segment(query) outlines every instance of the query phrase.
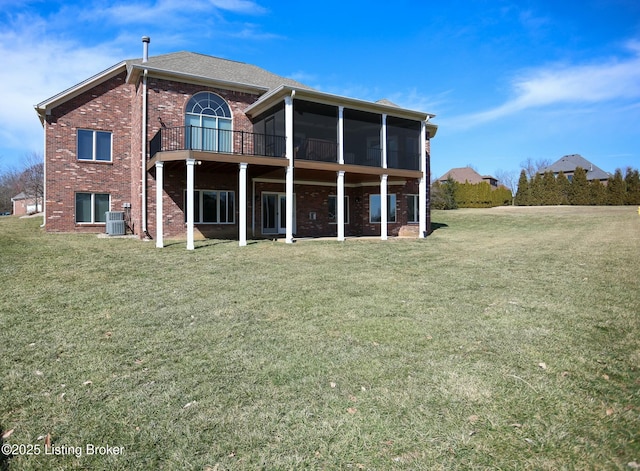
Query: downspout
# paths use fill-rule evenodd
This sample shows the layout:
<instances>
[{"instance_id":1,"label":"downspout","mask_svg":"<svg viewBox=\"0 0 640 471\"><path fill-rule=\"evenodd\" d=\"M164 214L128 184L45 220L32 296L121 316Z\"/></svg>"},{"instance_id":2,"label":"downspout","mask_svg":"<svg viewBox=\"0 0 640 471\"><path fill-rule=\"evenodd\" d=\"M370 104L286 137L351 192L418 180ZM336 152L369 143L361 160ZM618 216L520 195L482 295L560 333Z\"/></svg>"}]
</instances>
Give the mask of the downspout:
<instances>
[{"instance_id":1,"label":"downspout","mask_svg":"<svg viewBox=\"0 0 640 471\"><path fill-rule=\"evenodd\" d=\"M142 150L141 154L141 200L142 233L145 240L150 240L151 238L148 232L147 223L147 191L146 178L147 174L146 169L147 143L147 81L148 71L145 67L143 74L142 85L143 90L142 105L142 117L141 146ZM142 63L145 64L148 62L148 46L151 39L147 36L142 36L143 48L143 54Z\"/></svg>"},{"instance_id":2,"label":"downspout","mask_svg":"<svg viewBox=\"0 0 640 471\"><path fill-rule=\"evenodd\" d=\"M43 184L42 205L43 221L40 227L43 228L46 226L46 218L47 214L46 211L47 179L47 132L48 120L47 118L50 113L50 110L45 110L44 121L44 135L43 158ZM36 212L37 210L37 197L36 199Z\"/></svg>"}]
</instances>

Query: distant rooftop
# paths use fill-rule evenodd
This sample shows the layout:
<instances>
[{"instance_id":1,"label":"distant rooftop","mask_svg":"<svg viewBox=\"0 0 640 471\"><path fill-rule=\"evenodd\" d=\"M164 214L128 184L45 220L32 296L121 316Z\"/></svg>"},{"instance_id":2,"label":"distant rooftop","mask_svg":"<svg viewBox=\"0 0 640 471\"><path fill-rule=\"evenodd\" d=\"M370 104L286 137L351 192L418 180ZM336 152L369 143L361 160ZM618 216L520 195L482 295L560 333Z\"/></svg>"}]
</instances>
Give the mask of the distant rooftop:
<instances>
[{"instance_id":1,"label":"distant rooftop","mask_svg":"<svg viewBox=\"0 0 640 471\"><path fill-rule=\"evenodd\" d=\"M550 171L556 174L560 172L572 174L578 166L582 168L587 172L587 180L605 180L609 178L610 174L601 169L583 157L579 154L572 154L561 157L560 159L549 166L539 171L542 174L548 171Z\"/></svg>"}]
</instances>

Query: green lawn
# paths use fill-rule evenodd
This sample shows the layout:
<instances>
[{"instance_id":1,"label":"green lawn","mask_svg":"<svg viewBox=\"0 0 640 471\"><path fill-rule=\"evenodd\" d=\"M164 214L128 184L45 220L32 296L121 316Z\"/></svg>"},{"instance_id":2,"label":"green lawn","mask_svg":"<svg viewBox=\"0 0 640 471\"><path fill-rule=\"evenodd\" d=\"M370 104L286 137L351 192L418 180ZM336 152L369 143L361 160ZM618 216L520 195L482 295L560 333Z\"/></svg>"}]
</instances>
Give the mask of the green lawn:
<instances>
[{"instance_id":1,"label":"green lawn","mask_svg":"<svg viewBox=\"0 0 640 471\"><path fill-rule=\"evenodd\" d=\"M99 239L92 235L47 235L39 226L41 219L0 218L0 429L16 454L0 457L0 470L107 469L111 470L336 469L521 470L634 469L627 464L640 461L640 218L635 207L500 208L432 213L437 230L425 240L302 241L292 245L269 241L251 242L241 249L236 242L213 240L196 242L196 250L189 252L181 240L158 250L153 244L129 239ZM88 455L86 445L121 447L122 455ZM43 455L49 437L59 455ZM41 455L24 455L28 447Z\"/></svg>"}]
</instances>

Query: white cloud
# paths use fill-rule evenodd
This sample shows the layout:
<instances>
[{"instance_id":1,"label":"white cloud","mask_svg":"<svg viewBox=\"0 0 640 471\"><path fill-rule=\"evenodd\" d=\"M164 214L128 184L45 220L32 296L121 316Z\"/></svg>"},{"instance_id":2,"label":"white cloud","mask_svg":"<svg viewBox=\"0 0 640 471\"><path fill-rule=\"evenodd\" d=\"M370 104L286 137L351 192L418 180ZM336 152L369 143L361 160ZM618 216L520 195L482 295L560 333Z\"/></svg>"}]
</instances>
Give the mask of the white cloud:
<instances>
[{"instance_id":1,"label":"white cloud","mask_svg":"<svg viewBox=\"0 0 640 471\"><path fill-rule=\"evenodd\" d=\"M41 151L42 129L33 106L38 103L120 61L121 57L116 58L118 51L106 44L84 47L74 41L49 38L44 42L42 38L47 37L45 21L31 18L15 28L0 31L0 55L3 59L3 65L0 69L0 81L3 85L0 112L0 138L3 142L2 146L6 148L24 149L24 153L32 151Z\"/></svg>"},{"instance_id":2,"label":"white cloud","mask_svg":"<svg viewBox=\"0 0 640 471\"><path fill-rule=\"evenodd\" d=\"M514 97L501 105L485 111L462 116L452 120L451 124L457 127L467 128L536 108L542 108L559 105L583 105L618 100L631 100L640 98L640 41L629 41L626 48L634 53L632 57L624 59L615 58L585 65L553 65L525 72L511 82Z\"/></svg>"}]
</instances>

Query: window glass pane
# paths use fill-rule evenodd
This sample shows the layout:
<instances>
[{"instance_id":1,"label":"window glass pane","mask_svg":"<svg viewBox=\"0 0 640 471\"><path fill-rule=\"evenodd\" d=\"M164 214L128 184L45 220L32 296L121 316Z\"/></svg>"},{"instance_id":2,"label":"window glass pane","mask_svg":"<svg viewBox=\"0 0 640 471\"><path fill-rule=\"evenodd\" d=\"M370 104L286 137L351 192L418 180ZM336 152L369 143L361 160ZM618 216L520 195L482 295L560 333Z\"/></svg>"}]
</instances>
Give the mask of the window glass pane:
<instances>
[{"instance_id":1,"label":"window glass pane","mask_svg":"<svg viewBox=\"0 0 640 471\"><path fill-rule=\"evenodd\" d=\"M101 132L97 131L96 134L96 160L105 161L111 161L111 133L107 132Z\"/></svg>"},{"instance_id":2,"label":"window glass pane","mask_svg":"<svg viewBox=\"0 0 640 471\"><path fill-rule=\"evenodd\" d=\"M337 209L336 205L337 197L332 195L330 195L328 201L328 215L329 221L334 222L336 221L336 217Z\"/></svg>"},{"instance_id":3,"label":"window glass pane","mask_svg":"<svg viewBox=\"0 0 640 471\"><path fill-rule=\"evenodd\" d=\"M93 160L93 132L85 130L77 130L77 141L78 146L77 151L77 158L81 160Z\"/></svg>"},{"instance_id":4,"label":"window glass pane","mask_svg":"<svg viewBox=\"0 0 640 471\"><path fill-rule=\"evenodd\" d=\"M106 222L106 217L105 213L109 210L109 194L94 194L95 204L95 211L94 215L95 219L95 222Z\"/></svg>"},{"instance_id":5,"label":"window glass pane","mask_svg":"<svg viewBox=\"0 0 640 471\"><path fill-rule=\"evenodd\" d=\"M76 193L76 223L91 222L91 193Z\"/></svg>"},{"instance_id":6,"label":"window glass pane","mask_svg":"<svg viewBox=\"0 0 640 471\"><path fill-rule=\"evenodd\" d=\"M407 195L408 213L408 222L418 222L418 199L417 195Z\"/></svg>"},{"instance_id":7,"label":"window glass pane","mask_svg":"<svg viewBox=\"0 0 640 471\"><path fill-rule=\"evenodd\" d=\"M208 191L203 192L203 222L212 223L218 222L217 217L218 210L217 205L217 196L216 192Z\"/></svg>"},{"instance_id":8,"label":"window glass pane","mask_svg":"<svg viewBox=\"0 0 640 471\"><path fill-rule=\"evenodd\" d=\"M194 218L193 216L194 223L197 223L202 222L200 209L201 203L200 205L201 197L201 192L196 190L195 192L194 190Z\"/></svg>"},{"instance_id":9,"label":"window glass pane","mask_svg":"<svg viewBox=\"0 0 640 471\"><path fill-rule=\"evenodd\" d=\"M219 223L224 223L228 222L227 207L228 202L227 197L227 192L225 191L221 191L220 193L219 191L220 207Z\"/></svg>"},{"instance_id":10,"label":"window glass pane","mask_svg":"<svg viewBox=\"0 0 640 471\"><path fill-rule=\"evenodd\" d=\"M394 194L389 194L391 195L387 195L388 201L387 206L388 204L388 219L387 217L388 222L396 222L396 195Z\"/></svg>"},{"instance_id":11,"label":"window glass pane","mask_svg":"<svg viewBox=\"0 0 640 471\"><path fill-rule=\"evenodd\" d=\"M228 222L233 223L235 220L235 193L233 192L228 192L227 199L228 197L228 202L227 206L228 210L227 214L228 216Z\"/></svg>"},{"instance_id":12,"label":"window glass pane","mask_svg":"<svg viewBox=\"0 0 640 471\"><path fill-rule=\"evenodd\" d=\"M380 194L370 195L370 205L369 209L370 221L374 223L381 222L381 213Z\"/></svg>"}]
</instances>

